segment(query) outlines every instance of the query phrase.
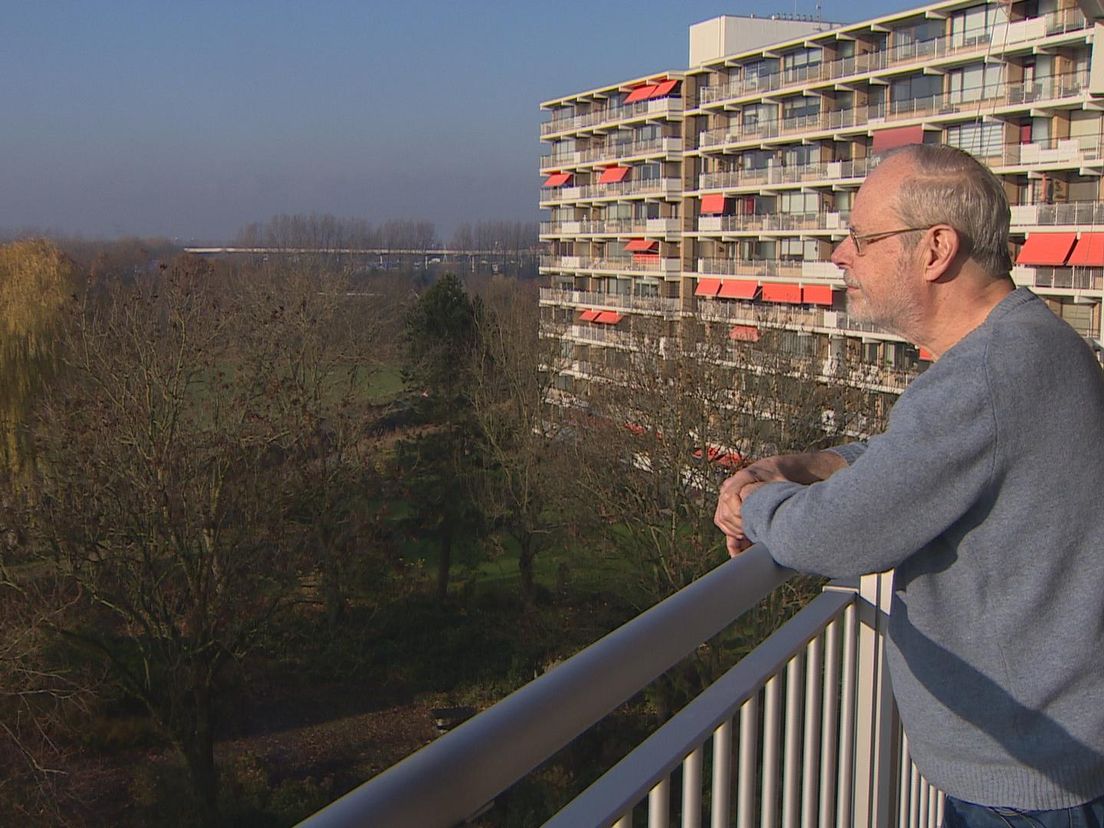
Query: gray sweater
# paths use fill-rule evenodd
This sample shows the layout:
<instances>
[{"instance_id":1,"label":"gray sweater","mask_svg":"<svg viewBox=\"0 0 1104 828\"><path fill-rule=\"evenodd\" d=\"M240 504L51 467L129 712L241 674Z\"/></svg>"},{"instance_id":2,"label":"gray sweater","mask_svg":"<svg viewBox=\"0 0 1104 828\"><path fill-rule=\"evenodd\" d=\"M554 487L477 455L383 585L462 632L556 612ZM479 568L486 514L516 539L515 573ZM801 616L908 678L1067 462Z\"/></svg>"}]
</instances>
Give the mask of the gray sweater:
<instances>
[{"instance_id":1,"label":"gray sweater","mask_svg":"<svg viewBox=\"0 0 1104 828\"><path fill-rule=\"evenodd\" d=\"M892 683L913 758L927 779L948 794L974 803L1040 810L1076 805L1104 794L1104 431L1104 375L1084 341L1029 291L1020 288L1005 298L980 325L913 382L893 408L885 433L838 450L850 465L823 482L809 485L770 483L750 495L742 510L748 538L765 544L779 564L837 578L896 568L888 653Z\"/></svg>"}]
</instances>

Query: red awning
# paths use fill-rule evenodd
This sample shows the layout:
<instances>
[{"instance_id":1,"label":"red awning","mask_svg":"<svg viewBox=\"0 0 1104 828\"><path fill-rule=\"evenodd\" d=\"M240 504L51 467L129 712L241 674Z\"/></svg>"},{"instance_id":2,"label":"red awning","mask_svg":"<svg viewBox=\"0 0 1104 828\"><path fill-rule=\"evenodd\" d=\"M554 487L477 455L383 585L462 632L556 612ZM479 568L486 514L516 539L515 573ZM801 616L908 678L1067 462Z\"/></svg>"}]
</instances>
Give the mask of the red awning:
<instances>
[{"instance_id":1,"label":"red awning","mask_svg":"<svg viewBox=\"0 0 1104 828\"><path fill-rule=\"evenodd\" d=\"M623 314L613 311L603 311L598 314L594 320L596 323L607 324L616 324L623 319Z\"/></svg>"},{"instance_id":2,"label":"red awning","mask_svg":"<svg viewBox=\"0 0 1104 828\"><path fill-rule=\"evenodd\" d=\"M1077 242L1066 263L1071 266L1104 266L1104 233L1094 232L1083 232Z\"/></svg>"},{"instance_id":3,"label":"red awning","mask_svg":"<svg viewBox=\"0 0 1104 828\"><path fill-rule=\"evenodd\" d=\"M721 280L717 279L707 279L698 279L695 296L712 297L716 296L721 286Z\"/></svg>"},{"instance_id":4,"label":"red awning","mask_svg":"<svg viewBox=\"0 0 1104 828\"><path fill-rule=\"evenodd\" d=\"M738 341L757 342L759 339L759 330L756 326L746 325L735 325L729 332L729 339Z\"/></svg>"},{"instance_id":5,"label":"red awning","mask_svg":"<svg viewBox=\"0 0 1104 828\"><path fill-rule=\"evenodd\" d=\"M625 251L636 252L650 252L655 251L658 247L658 241L643 239L631 239L625 246Z\"/></svg>"},{"instance_id":6,"label":"red awning","mask_svg":"<svg viewBox=\"0 0 1104 828\"><path fill-rule=\"evenodd\" d=\"M802 299L803 303L808 304L822 305L829 307L833 304L833 292L831 287L826 285L807 285L802 288Z\"/></svg>"},{"instance_id":7,"label":"red awning","mask_svg":"<svg viewBox=\"0 0 1104 828\"><path fill-rule=\"evenodd\" d=\"M624 98L624 103L631 103L645 100L653 96L656 89L656 85L644 85L634 89Z\"/></svg>"},{"instance_id":8,"label":"red awning","mask_svg":"<svg viewBox=\"0 0 1104 828\"><path fill-rule=\"evenodd\" d=\"M544 187L558 187L564 185L571 179L572 175L571 173L553 173L547 177L543 184Z\"/></svg>"},{"instance_id":9,"label":"red awning","mask_svg":"<svg viewBox=\"0 0 1104 828\"><path fill-rule=\"evenodd\" d=\"M614 166L604 169L599 179L598 183L614 183L623 181L630 171L629 167Z\"/></svg>"},{"instance_id":10,"label":"red awning","mask_svg":"<svg viewBox=\"0 0 1104 828\"><path fill-rule=\"evenodd\" d=\"M700 213L704 215L713 214L723 214L726 212L727 200L723 194L710 194L702 197Z\"/></svg>"},{"instance_id":11,"label":"red awning","mask_svg":"<svg viewBox=\"0 0 1104 828\"><path fill-rule=\"evenodd\" d=\"M635 252L632 257L634 262L640 262L644 263L655 262L659 261L660 255L656 252Z\"/></svg>"},{"instance_id":12,"label":"red awning","mask_svg":"<svg viewBox=\"0 0 1104 828\"><path fill-rule=\"evenodd\" d=\"M922 347L919 350L919 359L926 361L934 361L933 353Z\"/></svg>"},{"instance_id":13,"label":"red awning","mask_svg":"<svg viewBox=\"0 0 1104 828\"><path fill-rule=\"evenodd\" d=\"M728 452L713 446L709 446L706 451L706 455L708 463L714 463L720 466L733 469L739 468L742 461L741 456L735 452ZM696 459L701 459L704 455L700 448L693 451L692 456Z\"/></svg>"},{"instance_id":14,"label":"red awning","mask_svg":"<svg viewBox=\"0 0 1104 828\"><path fill-rule=\"evenodd\" d=\"M894 148L910 144L923 143L923 129L922 125L877 130L873 133L872 152L878 154Z\"/></svg>"},{"instance_id":15,"label":"red awning","mask_svg":"<svg viewBox=\"0 0 1104 828\"><path fill-rule=\"evenodd\" d=\"M654 90L650 97L655 98L665 97L673 93L680 82L678 79L669 79L659 83L655 86Z\"/></svg>"},{"instance_id":16,"label":"red awning","mask_svg":"<svg viewBox=\"0 0 1104 828\"><path fill-rule=\"evenodd\" d=\"M762 288L762 300L770 302L796 304L801 304L802 300L801 293L801 288L798 284L780 283L765 283Z\"/></svg>"},{"instance_id":17,"label":"red awning","mask_svg":"<svg viewBox=\"0 0 1104 828\"><path fill-rule=\"evenodd\" d=\"M759 286L757 281L747 280L722 280L718 294L719 298L754 299Z\"/></svg>"},{"instance_id":18,"label":"red awning","mask_svg":"<svg viewBox=\"0 0 1104 828\"><path fill-rule=\"evenodd\" d=\"M578 320L581 321L594 321L599 314L599 311L593 310L585 310L580 313Z\"/></svg>"},{"instance_id":19,"label":"red awning","mask_svg":"<svg viewBox=\"0 0 1104 828\"><path fill-rule=\"evenodd\" d=\"M1076 233L1032 233L1027 238L1016 259L1016 263L1020 265L1032 265L1055 266L1064 264L1076 239Z\"/></svg>"}]
</instances>

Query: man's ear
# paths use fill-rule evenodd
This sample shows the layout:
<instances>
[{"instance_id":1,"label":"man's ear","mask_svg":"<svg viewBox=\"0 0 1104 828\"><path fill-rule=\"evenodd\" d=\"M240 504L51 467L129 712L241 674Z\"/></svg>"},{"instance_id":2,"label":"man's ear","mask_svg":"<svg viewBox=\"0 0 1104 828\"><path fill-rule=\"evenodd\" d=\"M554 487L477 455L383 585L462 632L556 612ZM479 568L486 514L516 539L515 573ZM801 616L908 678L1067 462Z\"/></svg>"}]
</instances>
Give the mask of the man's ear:
<instances>
[{"instance_id":1,"label":"man's ear","mask_svg":"<svg viewBox=\"0 0 1104 828\"><path fill-rule=\"evenodd\" d=\"M938 224L928 229L922 242L924 276L927 281L936 281L952 271L962 247L959 233L951 226L944 224Z\"/></svg>"}]
</instances>

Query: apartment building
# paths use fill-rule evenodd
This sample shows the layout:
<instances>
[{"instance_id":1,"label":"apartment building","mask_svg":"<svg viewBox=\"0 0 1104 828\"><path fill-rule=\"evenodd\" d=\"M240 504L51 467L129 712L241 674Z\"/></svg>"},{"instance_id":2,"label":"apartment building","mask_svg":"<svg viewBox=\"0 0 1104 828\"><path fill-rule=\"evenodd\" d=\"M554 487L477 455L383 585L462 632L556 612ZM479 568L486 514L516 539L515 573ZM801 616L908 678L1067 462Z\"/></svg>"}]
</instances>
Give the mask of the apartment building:
<instances>
[{"instance_id":1,"label":"apartment building","mask_svg":"<svg viewBox=\"0 0 1104 828\"><path fill-rule=\"evenodd\" d=\"M850 209L861 182L883 151L907 143L944 143L964 148L986 162L1003 181L1011 203L1016 283L1030 287L1099 349L1104 285L1104 197L1101 193L1104 57L1093 58L1096 7L1080 8L1066 0L1020 0L984 3L956 0L845 25L796 20L721 17L691 26L688 66L544 101L541 207L550 211L543 225L541 323L562 339L565 362L557 384L567 401L600 377L617 349L631 348L642 324L673 338L689 318L721 331L733 349L752 346L767 329L788 334L772 341L817 365L823 377L838 376L833 366L862 364L861 382L891 397L900 392L931 355L846 314L841 275L828 256L846 234Z\"/></svg>"}]
</instances>

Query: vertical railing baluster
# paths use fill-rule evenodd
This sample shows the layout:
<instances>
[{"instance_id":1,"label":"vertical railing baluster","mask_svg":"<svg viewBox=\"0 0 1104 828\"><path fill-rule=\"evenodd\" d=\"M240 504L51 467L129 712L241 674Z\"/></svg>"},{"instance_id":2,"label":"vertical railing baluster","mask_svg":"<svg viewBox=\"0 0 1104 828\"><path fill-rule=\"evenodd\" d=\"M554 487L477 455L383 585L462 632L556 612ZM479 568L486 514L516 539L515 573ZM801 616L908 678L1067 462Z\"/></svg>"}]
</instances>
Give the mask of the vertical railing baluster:
<instances>
[{"instance_id":1,"label":"vertical railing baluster","mask_svg":"<svg viewBox=\"0 0 1104 828\"><path fill-rule=\"evenodd\" d=\"M854 766L856 669L857 610L854 602L846 607L844 614L841 698L841 714L839 748L839 781L837 805L837 826L850 826L854 788Z\"/></svg>"},{"instance_id":2,"label":"vertical railing baluster","mask_svg":"<svg viewBox=\"0 0 1104 828\"><path fill-rule=\"evenodd\" d=\"M919 828L920 823L919 818L920 774L915 764L910 763L910 828Z\"/></svg>"},{"instance_id":3,"label":"vertical railing baluster","mask_svg":"<svg viewBox=\"0 0 1104 828\"><path fill-rule=\"evenodd\" d=\"M901 745L899 763L898 824L899 828L909 828L910 792L909 779L911 762L907 736L901 731Z\"/></svg>"},{"instance_id":4,"label":"vertical railing baluster","mask_svg":"<svg viewBox=\"0 0 1104 828\"><path fill-rule=\"evenodd\" d=\"M729 828L730 805L732 742L732 722L730 718L721 724L713 733L713 763L711 805L711 828Z\"/></svg>"},{"instance_id":5,"label":"vertical railing baluster","mask_svg":"<svg viewBox=\"0 0 1104 828\"><path fill-rule=\"evenodd\" d=\"M767 681L764 691L763 751L762 762L761 817L760 828L776 828L778 817L780 718L781 675L775 674Z\"/></svg>"},{"instance_id":6,"label":"vertical railing baluster","mask_svg":"<svg viewBox=\"0 0 1104 828\"><path fill-rule=\"evenodd\" d=\"M839 685L841 673L840 618L835 618L827 627L825 633L825 675L823 691L823 714L821 744L820 803L819 814L819 828L831 828L836 799L837 756L839 733Z\"/></svg>"},{"instance_id":7,"label":"vertical railing baluster","mask_svg":"<svg viewBox=\"0 0 1104 828\"><path fill-rule=\"evenodd\" d=\"M806 647L806 661L804 707L804 728L803 745L801 826L815 826L818 812L819 752L818 740L821 726L821 696L823 644L820 634L811 640Z\"/></svg>"},{"instance_id":8,"label":"vertical railing baluster","mask_svg":"<svg viewBox=\"0 0 1104 828\"><path fill-rule=\"evenodd\" d=\"M737 773L737 828L753 828L755 809L755 785L758 767L758 733L759 699L758 692L748 699L740 708L739 759Z\"/></svg>"},{"instance_id":9,"label":"vertical railing baluster","mask_svg":"<svg viewBox=\"0 0 1104 828\"><path fill-rule=\"evenodd\" d=\"M801 705L803 684L802 680L804 655L800 651L788 661L786 672L786 694L784 764L783 778L782 821L783 828L797 828L799 817L801 732Z\"/></svg>"},{"instance_id":10,"label":"vertical railing baluster","mask_svg":"<svg viewBox=\"0 0 1104 828\"><path fill-rule=\"evenodd\" d=\"M921 776L919 788L919 810L918 823L921 828L928 828L929 824L928 815L928 782Z\"/></svg>"},{"instance_id":11,"label":"vertical railing baluster","mask_svg":"<svg viewBox=\"0 0 1104 828\"><path fill-rule=\"evenodd\" d=\"M945 795L941 792L937 793L936 807L936 825L942 826L944 819Z\"/></svg>"},{"instance_id":12,"label":"vertical railing baluster","mask_svg":"<svg viewBox=\"0 0 1104 828\"><path fill-rule=\"evenodd\" d=\"M669 824L670 790L670 777L665 777L650 790L648 798L648 828L668 828Z\"/></svg>"},{"instance_id":13,"label":"vertical railing baluster","mask_svg":"<svg viewBox=\"0 0 1104 828\"><path fill-rule=\"evenodd\" d=\"M703 748L699 745L683 760L682 793L681 805L682 809L681 828L700 828L701 822L702 798L701 794L703 759Z\"/></svg>"},{"instance_id":14,"label":"vertical railing baluster","mask_svg":"<svg viewBox=\"0 0 1104 828\"><path fill-rule=\"evenodd\" d=\"M614 823L613 828L633 828L633 811L631 810Z\"/></svg>"}]
</instances>

